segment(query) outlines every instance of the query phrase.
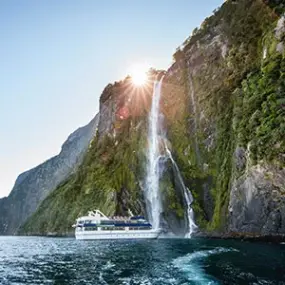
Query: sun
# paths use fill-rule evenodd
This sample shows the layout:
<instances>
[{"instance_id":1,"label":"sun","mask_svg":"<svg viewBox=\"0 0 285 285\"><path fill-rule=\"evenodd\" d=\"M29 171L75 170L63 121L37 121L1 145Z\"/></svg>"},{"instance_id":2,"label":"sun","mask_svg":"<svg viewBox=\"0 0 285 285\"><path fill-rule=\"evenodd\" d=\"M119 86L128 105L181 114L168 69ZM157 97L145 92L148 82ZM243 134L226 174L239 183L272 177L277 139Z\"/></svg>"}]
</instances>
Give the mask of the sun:
<instances>
[{"instance_id":1,"label":"sun","mask_svg":"<svg viewBox=\"0 0 285 285\"><path fill-rule=\"evenodd\" d=\"M136 72L135 70L131 76L132 80L134 84L139 86L144 85L147 79L147 75L146 72L140 70L136 70Z\"/></svg>"},{"instance_id":2,"label":"sun","mask_svg":"<svg viewBox=\"0 0 285 285\"><path fill-rule=\"evenodd\" d=\"M147 73L149 69L149 66L146 64L134 64L130 69L130 74L133 84L137 86L141 86L145 84L146 84L148 78Z\"/></svg>"}]
</instances>

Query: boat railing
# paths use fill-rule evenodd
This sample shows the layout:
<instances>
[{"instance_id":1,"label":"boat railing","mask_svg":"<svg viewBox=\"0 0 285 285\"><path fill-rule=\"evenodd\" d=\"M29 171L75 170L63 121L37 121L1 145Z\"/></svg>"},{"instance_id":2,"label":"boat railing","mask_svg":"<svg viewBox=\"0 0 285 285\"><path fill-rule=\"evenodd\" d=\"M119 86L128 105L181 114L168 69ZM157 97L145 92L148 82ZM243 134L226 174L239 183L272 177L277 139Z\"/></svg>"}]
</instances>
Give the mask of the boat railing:
<instances>
[{"instance_id":1,"label":"boat railing","mask_svg":"<svg viewBox=\"0 0 285 285\"><path fill-rule=\"evenodd\" d=\"M110 218L113 220L120 220L118 221L128 220L129 218L130 217L122 216L114 216Z\"/></svg>"}]
</instances>

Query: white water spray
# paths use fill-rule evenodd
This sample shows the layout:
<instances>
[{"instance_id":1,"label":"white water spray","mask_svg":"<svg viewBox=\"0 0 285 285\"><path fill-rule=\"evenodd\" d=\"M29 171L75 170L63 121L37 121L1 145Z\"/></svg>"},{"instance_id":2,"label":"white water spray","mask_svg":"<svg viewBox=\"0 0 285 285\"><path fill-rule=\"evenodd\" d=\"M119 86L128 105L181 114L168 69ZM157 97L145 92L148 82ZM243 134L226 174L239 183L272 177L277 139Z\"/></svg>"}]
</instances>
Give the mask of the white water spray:
<instances>
[{"instance_id":1,"label":"white water spray","mask_svg":"<svg viewBox=\"0 0 285 285\"><path fill-rule=\"evenodd\" d=\"M194 212L191 206L191 205L193 201L194 200L191 192L185 185L179 169L174 159L173 159L171 151L168 148L166 144L165 147L166 151L174 166L180 183L183 189L183 192L184 196L187 206L188 229L188 230L185 236L186 238L190 238L193 233L197 230L197 225L195 224L194 217Z\"/></svg>"},{"instance_id":2,"label":"white water spray","mask_svg":"<svg viewBox=\"0 0 285 285\"><path fill-rule=\"evenodd\" d=\"M162 211L159 183L160 174L159 169L159 159L163 156L160 152L160 144L165 138L163 135L163 131L159 121L160 113L160 101L163 76L159 82L155 81L153 91L151 111L149 115L148 150L148 156L147 173L145 189L147 204L147 210L149 217L154 229L158 229L160 225L160 218ZM191 206L193 199L191 192L186 187L178 167L172 156L172 155L166 144L165 145L166 153L171 160L176 171L180 183L183 189L184 198L187 205L188 229L187 233L185 237L189 238L196 231L197 227L194 220L194 213Z\"/></svg>"},{"instance_id":3,"label":"white water spray","mask_svg":"<svg viewBox=\"0 0 285 285\"><path fill-rule=\"evenodd\" d=\"M150 216L150 220L154 228L158 230L160 223L160 217L162 210L160 195L159 190L159 175L158 162L160 157L159 146L159 128L158 124L159 114L159 107L163 77L159 82L155 81L153 91L153 96L151 110L149 117L149 127L148 140L149 144L148 149L148 163L147 168L146 189L146 193L148 213Z\"/></svg>"}]
</instances>

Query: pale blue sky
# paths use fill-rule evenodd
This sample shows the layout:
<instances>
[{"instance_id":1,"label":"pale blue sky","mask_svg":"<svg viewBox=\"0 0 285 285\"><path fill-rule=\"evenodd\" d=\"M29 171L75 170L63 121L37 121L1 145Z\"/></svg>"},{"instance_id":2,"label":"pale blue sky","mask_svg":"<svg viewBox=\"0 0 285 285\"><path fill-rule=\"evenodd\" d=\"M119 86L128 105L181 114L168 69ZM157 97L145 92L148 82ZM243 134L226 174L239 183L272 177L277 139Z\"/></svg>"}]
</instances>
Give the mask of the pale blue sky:
<instances>
[{"instance_id":1,"label":"pale blue sky","mask_svg":"<svg viewBox=\"0 0 285 285\"><path fill-rule=\"evenodd\" d=\"M88 123L99 109L98 101L101 92L106 84L121 79L125 76L130 65L137 62L146 61L156 68L167 68L171 63L173 52L207 16L211 15L213 10L222 4L223 0L76 0L0 0L0 129L1 133L0 146L0 197L8 195L12 188L18 174L35 166L59 152L61 145L70 133L79 127Z\"/></svg>"}]
</instances>

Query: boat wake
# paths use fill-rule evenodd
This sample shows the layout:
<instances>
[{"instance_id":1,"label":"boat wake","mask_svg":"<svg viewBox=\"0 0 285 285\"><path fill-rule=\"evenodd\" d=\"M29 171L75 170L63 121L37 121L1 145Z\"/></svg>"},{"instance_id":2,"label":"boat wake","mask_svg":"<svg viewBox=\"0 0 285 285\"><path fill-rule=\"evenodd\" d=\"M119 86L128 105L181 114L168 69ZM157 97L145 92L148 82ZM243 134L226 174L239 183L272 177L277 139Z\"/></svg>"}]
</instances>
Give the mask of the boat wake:
<instances>
[{"instance_id":1,"label":"boat wake","mask_svg":"<svg viewBox=\"0 0 285 285\"><path fill-rule=\"evenodd\" d=\"M230 240L209 240L205 239L179 240L136 240L88 241L84 242L69 238L17 237L0 237L0 285L21 284L32 284L36 285L49 284L59 284L86 285L90 284L103 285L170 285L229 284L233 285L248 284L265 285L284 284L285 268L285 246L261 243L247 243Z\"/></svg>"},{"instance_id":2,"label":"boat wake","mask_svg":"<svg viewBox=\"0 0 285 285\"><path fill-rule=\"evenodd\" d=\"M220 247L213 249L209 250L197 251L175 259L173 261L173 266L183 273L189 282L190 280L194 284L212 285L221 284L212 277L206 274L201 265L199 261L203 260L212 255L220 254L228 252L236 251L238 250L231 248L227 248Z\"/></svg>"}]
</instances>

